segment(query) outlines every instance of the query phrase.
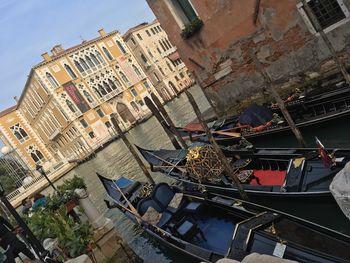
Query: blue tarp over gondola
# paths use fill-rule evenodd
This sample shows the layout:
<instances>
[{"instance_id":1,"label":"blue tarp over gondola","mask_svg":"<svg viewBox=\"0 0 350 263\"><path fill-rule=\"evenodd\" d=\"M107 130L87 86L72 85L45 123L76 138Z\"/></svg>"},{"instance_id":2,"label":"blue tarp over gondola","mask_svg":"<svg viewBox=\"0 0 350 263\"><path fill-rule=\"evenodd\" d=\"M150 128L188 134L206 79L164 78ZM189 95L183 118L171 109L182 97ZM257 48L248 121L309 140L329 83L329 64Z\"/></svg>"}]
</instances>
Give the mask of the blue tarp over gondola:
<instances>
[{"instance_id":1,"label":"blue tarp over gondola","mask_svg":"<svg viewBox=\"0 0 350 263\"><path fill-rule=\"evenodd\" d=\"M259 106L255 104L253 104L243 112L239 117L238 123L242 124L249 125L253 127L257 127L258 126L263 125L272 120L273 116L272 112L267 108L262 106Z\"/></svg>"}]
</instances>

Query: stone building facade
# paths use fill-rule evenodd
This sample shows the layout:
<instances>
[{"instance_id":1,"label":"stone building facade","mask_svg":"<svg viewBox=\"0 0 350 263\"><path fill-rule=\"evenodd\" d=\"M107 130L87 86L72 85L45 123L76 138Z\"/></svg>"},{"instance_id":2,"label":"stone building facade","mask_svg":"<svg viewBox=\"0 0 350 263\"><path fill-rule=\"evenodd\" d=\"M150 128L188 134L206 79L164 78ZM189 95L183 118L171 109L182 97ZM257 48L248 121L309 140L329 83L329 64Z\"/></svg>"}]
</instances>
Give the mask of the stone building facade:
<instances>
[{"instance_id":1,"label":"stone building facade","mask_svg":"<svg viewBox=\"0 0 350 263\"><path fill-rule=\"evenodd\" d=\"M150 23L143 23L135 27L128 30L123 36L125 42L139 63L157 91L164 101L168 101L184 89L192 85L193 83L192 79L188 76L188 71L185 65L182 61L175 46L171 44L166 33L161 27L158 21L156 20Z\"/></svg>"},{"instance_id":2,"label":"stone building facade","mask_svg":"<svg viewBox=\"0 0 350 263\"><path fill-rule=\"evenodd\" d=\"M208 97L219 111L225 111L243 98L262 91L263 83L263 78L257 71L251 54L255 53L272 80L282 84L293 81L301 82L318 72L323 72L336 66L328 49L310 21L300 0L266 0L262 1L254 0L239 1L225 0L220 1L202 0L146 0L172 43L177 46L179 52L190 72L195 74ZM341 60L349 64L350 34L349 18L350 0L307 0L310 6L333 45Z\"/></svg>"}]
</instances>

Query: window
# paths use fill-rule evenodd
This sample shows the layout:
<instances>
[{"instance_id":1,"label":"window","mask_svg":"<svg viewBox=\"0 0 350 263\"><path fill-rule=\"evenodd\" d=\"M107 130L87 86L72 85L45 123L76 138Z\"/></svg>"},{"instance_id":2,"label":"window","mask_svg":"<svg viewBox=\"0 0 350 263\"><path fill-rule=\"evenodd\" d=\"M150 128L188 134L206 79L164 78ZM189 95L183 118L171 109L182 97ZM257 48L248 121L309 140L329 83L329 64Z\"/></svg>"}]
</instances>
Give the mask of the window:
<instances>
[{"instance_id":1,"label":"window","mask_svg":"<svg viewBox=\"0 0 350 263\"><path fill-rule=\"evenodd\" d=\"M120 72L119 73L121 77L124 82L129 83L129 81L127 77L126 77L124 73Z\"/></svg>"},{"instance_id":2,"label":"window","mask_svg":"<svg viewBox=\"0 0 350 263\"><path fill-rule=\"evenodd\" d=\"M145 64L148 64L148 61L144 54L143 55L140 51L140 56L142 60Z\"/></svg>"},{"instance_id":3,"label":"window","mask_svg":"<svg viewBox=\"0 0 350 263\"><path fill-rule=\"evenodd\" d=\"M156 73L154 72L153 74L155 79L156 79L157 82L160 82L160 80Z\"/></svg>"},{"instance_id":4,"label":"window","mask_svg":"<svg viewBox=\"0 0 350 263\"><path fill-rule=\"evenodd\" d=\"M118 89L117 88L116 84L110 79L108 79L109 86L114 90Z\"/></svg>"},{"instance_id":5,"label":"window","mask_svg":"<svg viewBox=\"0 0 350 263\"><path fill-rule=\"evenodd\" d=\"M161 54L161 50L157 47L157 50L159 54Z\"/></svg>"},{"instance_id":6,"label":"window","mask_svg":"<svg viewBox=\"0 0 350 263\"><path fill-rule=\"evenodd\" d=\"M185 76L181 71L179 74L181 78L184 78Z\"/></svg>"},{"instance_id":7,"label":"window","mask_svg":"<svg viewBox=\"0 0 350 263\"><path fill-rule=\"evenodd\" d=\"M154 27L155 32L158 33L159 33L158 28L156 27Z\"/></svg>"},{"instance_id":8,"label":"window","mask_svg":"<svg viewBox=\"0 0 350 263\"><path fill-rule=\"evenodd\" d=\"M166 49L166 48L161 40L159 40L159 43L165 53Z\"/></svg>"},{"instance_id":9,"label":"window","mask_svg":"<svg viewBox=\"0 0 350 263\"><path fill-rule=\"evenodd\" d=\"M27 152L28 152L35 163L40 163L44 158L43 154L39 151L35 145L31 145L27 148Z\"/></svg>"},{"instance_id":10,"label":"window","mask_svg":"<svg viewBox=\"0 0 350 263\"><path fill-rule=\"evenodd\" d=\"M135 44L136 46L136 43L134 39L132 38L130 39L134 46Z\"/></svg>"},{"instance_id":11,"label":"window","mask_svg":"<svg viewBox=\"0 0 350 263\"><path fill-rule=\"evenodd\" d=\"M88 102L92 103L90 102L93 102L93 99L89 93L90 92L88 92L85 90L83 90L83 93L86 98L88 101Z\"/></svg>"},{"instance_id":12,"label":"window","mask_svg":"<svg viewBox=\"0 0 350 263\"><path fill-rule=\"evenodd\" d=\"M152 58L153 58L153 55L151 51L149 50L147 51L149 56Z\"/></svg>"},{"instance_id":13,"label":"window","mask_svg":"<svg viewBox=\"0 0 350 263\"><path fill-rule=\"evenodd\" d=\"M106 121L105 124L107 128L110 128L111 127L111 123L108 121Z\"/></svg>"},{"instance_id":14,"label":"window","mask_svg":"<svg viewBox=\"0 0 350 263\"><path fill-rule=\"evenodd\" d=\"M139 100L138 102L140 106L144 106L146 104L142 101L144 100Z\"/></svg>"},{"instance_id":15,"label":"window","mask_svg":"<svg viewBox=\"0 0 350 263\"><path fill-rule=\"evenodd\" d=\"M93 131L89 132L90 139L91 137L92 139L95 138L95 135Z\"/></svg>"},{"instance_id":16,"label":"window","mask_svg":"<svg viewBox=\"0 0 350 263\"><path fill-rule=\"evenodd\" d=\"M47 71L46 76L48 80L51 84L53 87L57 87L59 86L57 82L49 72L48 73Z\"/></svg>"},{"instance_id":17,"label":"window","mask_svg":"<svg viewBox=\"0 0 350 263\"><path fill-rule=\"evenodd\" d=\"M99 116L100 118L101 116L101 118L105 116L105 115L101 109L97 109L96 111Z\"/></svg>"},{"instance_id":18,"label":"window","mask_svg":"<svg viewBox=\"0 0 350 263\"><path fill-rule=\"evenodd\" d=\"M95 64L94 64L89 56L85 56L85 58L88 64L91 68L95 67Z\"/></svg>"},{"instance_id":19,"label":"window","mask_svg":"<svg viewBox=\"0 0 350 263\"><path fill-rule=\"evenodd\" d=\"M150 89L150 86L147 81L144 81L143 84L146 88L146 89Z\"/></svg>"},{"instance_id":20,"label":"window","mask_svg":"<svg viewBox=\"0 0 350 263\"><path fill-rule=\"evenodd\" d=\"M134 65L132 65L133 69L138 76L141 76L142 75L139 69Z\"/></svg>"},{"instance_id":21,"label":"window","mask_svg":"<svg viewBox=\"0 0 350 263\"><path fill-rule=\"evenodd\" d=\"M164 77L165 75L165 74L162 68L160 67L158 67L159 70Z\"/></svg>"},{"instance_id":22,"label":"window","mask_svg":"<svg viewBox=\"0 0 350 263\"><path fill-rule=\"evenodd\" d=\"M196 19L197 17L197 15L192 6L189 0L175 0L173 2L177 9L184 15L187 20L183 22L190 22Z\"/></svg>"},{"instance_id":23,"label":"window","mask_svg":"<svg viewBox=\"0 0 350 263\"><path fill-rule=\"evenodd\" d=\"M109 60L113 60L113 58L109 51L106 49L108 48L102 47L103 51Z\"/></svg>"},{"instance_id":24,"label":"window","mask_svg":"<svg viewBox=\"0 0 350 263\"><path fill-rule=\"evenodd\" d=\"M89 67L85 61L84 59L80 58L79 61L82 66L84 69L84 70L88 70L89 68Z\"/></svg>"},{"instance_id":25,"label":"window","mask_svg":"<svg viewBox=\"0 0 350 263\"><path fill-rule=\"evenodd\" d=\"M134 88L131 88L130 90L132 94L134 97L138 96L138 94Z\"/></svg>"},{"instance_id":26,"label":"window","mask_svg":"<svg viewBox=\"0 0 350 263\"><path fill-rule=\"evenodd\" d=\"M160 33L162 30L163 29L159 26L157 26L157 27Z\"/></svg>"},{"instance_id":27,"label":"window","mask_svg":"<svg viewBox=\"0 0 350 263\"><path fill-rule=\"evenodd\" d=\"M152 29L151 27L151 32L154 34L156 34L153 27Z\"/></svg>"},{"instance_id":28,"label":"window","mask_svg":"<svg viewBox=\"0 0 350 263\"><path fill-rule=\"evenodd\" d=\"M150 32L147 30L146 29L146 34L149 36L151 36Z\"/></svg>"},{"instance_id":29,"label":"window","mask_svg":"<svg viewBox=\"0 0 350 263\"><path fill-rule=\"evenodd\" d=\"M100 62L96 57L94 54L90 54L91 57L93 62L95 65L99 65L100 63Z\"/></svg>"},{"instance_id":30,"label":"window","mask_svg":"<svg viewBox=\"0 0 350 263\"><path fill-rule=\"evenodd\" d=\"M140 34L138 32L137 37L140 39L138 40L143 40Z\"/></svg>"},{"instance_id":31,"label":"window","mask_svg":"<svg viewBox=\"0 0 350 263\"><path fill-rule=\"evenodd\" d=\"M85 119L80 119L80 121L81 125L85 128L89 127L88 126L87 121L86 123Z\"/></svg>"},{"instance_id":32,"label":"window","mask_svg":"<svg viewBox=\"0 0 350 263\"><path fill-rule=\"evenodd\" d=\"M25 130L21 127L19 123L17 124L13 125L15 126L10 127L10 129L15 136L20 142L21 143L22 143L28 139L29 137Z\"/></svg>"},{"instance_id":33,"label":"window","mask_svg":"<svg viewBox=\"0 0 350 263\"><path fill-rule=\"evenodd\" d=\"M71 111L71 112L75 113L77 111L75 107L71 101L67 100L66 99L66 103L69 108Z\"/></svg>"},{"instance_id":34,"label":"window","mask_svg":"<svg viewBox=\"0 0 350 263\"><path fill-rule=\"evenodd\" d=\"M116 40L117 45L121 51L121 52L125 54L126 52L125 48L123 46L120 42L121 41Z\"/></svg>"},{"instance_id":35,"label":"window","mask_svg":"<svg viewBox=\"0 0 350 263\"><path fill-rule=\"evenodd\" d=\"M173 47L172 46L170 42L166 39L165 40L165 41L167 44L169 48L169 49Z\"/></svg>"},{"instance_id":36,"label":"window","mask_svg":"<svg viewBox=\"0 0 350 263\"><path fill-rule=\"evenodd\" d=\"M103 64L105 64L105 62L103 58L99 52L97 51L96 50L96 55L99 61Z\"/></svg>"},{"instance_id":37,"label":"window","mask_svg":"<svg viewBox=\"0 0 350 263\"><path fill-rule=\"evenodd\" d=\"M320 25L325 32L328 32L344 23L350 19L349 13L342 0L307 0L307 2L317 19ZM299 11L306 23L309 29L312 33L316 33L315 27L308 16L302 3L299 3L297 6Z\"/></svg>"},{"instance_id":38,"label":"window","mask_svg":"<svg viewBox=\"0 0 350 263\"><path fill-rule=\"evenodd\" d=\"M179 80L178 76L175 76L175 80L178 81L179 81Z\"/></svg>"},{"instance_id":39,"label":"window","mask_svg":"<svg viewBox=\"0 0 350 263\"><path fill-rule=\"evenodd\" d=\"M76 66L79 71L79 72L83 73L84 71L84 70L78 61L74 61L75 66Z\"/></svg>"},{"instance_id":40,"label":"window","mask_svg":"<svg viewBox=\"0 0 350 263\"><path fill-rule=\"evenodd\" d=\"M64 65L64 66L66 70L72 79L78 78L77 77L76 75L69 65L65 64Z\"/></svg>"},{"instance_id":41,"label":"window","mask_svg":"<svg viewBox=\"0 0 350 263\"><path fill-rule=\"evenodd\" d=\"M130 104L135 111L138 112L139 112L139 108L138 107L134 101L133 100Z\"/></svg>"}]
</instances>

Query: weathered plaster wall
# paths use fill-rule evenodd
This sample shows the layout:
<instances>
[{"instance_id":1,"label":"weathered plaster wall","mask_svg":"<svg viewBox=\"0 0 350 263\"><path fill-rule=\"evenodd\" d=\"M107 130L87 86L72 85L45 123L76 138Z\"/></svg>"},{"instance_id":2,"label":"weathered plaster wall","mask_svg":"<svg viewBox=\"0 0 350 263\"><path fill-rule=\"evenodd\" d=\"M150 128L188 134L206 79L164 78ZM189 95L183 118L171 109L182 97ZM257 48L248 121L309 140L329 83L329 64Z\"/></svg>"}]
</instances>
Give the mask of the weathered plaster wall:
<instances>
[{"instance_id":1,"label":"weathered plaster wall","mask_svg":"<svg viewBox=\"0 0 350 263\"><path fill-rule=\"evenodd\" d=\"M263 85L263 79L256 71L250 55L252 49L256 50L257 56L273 80L277 80L282 83L294 77L303 77L310 72L320 71L322 65L332 65L326 61L331 60L331 55L320 37L316 37L310 33L296 7L300 0L260 0L258 19L255 26L253 20L256 0L235 1L229 0L191 0L193 5L204 23L203 27L196 35L189 39L183 40L180 35L181 29L175 20L164 1L156 0L147 0L171 40L178 48L179 53L189 69L196 74L206 87L206 93L217 107L223 111L231 106L236 101L260 91ZM327 34L339 55L348 61L350 48L350 23L348 22ZM344 0L345 5L350 9L350 0Z\"/></svg>"}]
</instances>

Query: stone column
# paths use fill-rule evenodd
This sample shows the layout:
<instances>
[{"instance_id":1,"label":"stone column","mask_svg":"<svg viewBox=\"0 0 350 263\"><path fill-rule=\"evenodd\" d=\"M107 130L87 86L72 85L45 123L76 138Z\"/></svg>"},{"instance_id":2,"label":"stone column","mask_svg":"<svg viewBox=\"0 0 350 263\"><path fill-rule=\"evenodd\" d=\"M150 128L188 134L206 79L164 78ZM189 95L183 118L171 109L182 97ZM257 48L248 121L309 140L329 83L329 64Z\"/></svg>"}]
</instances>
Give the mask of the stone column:
<instances>
[{"instance_id":1,"label":"stone column","mask_svg":"<svg viewBox=\"0 0 350 263\"><path fill-rule=\"evenodd\" d=\"M94 229L97 229L105 226L110 223L112 223L110 219L107 219L102 215L100 213L91 201L88 196L87 190L83 189L75 189L75 193L78 195L79 199L79 204L80 206L83 210Z\"/></svg>"}]
</instances>

